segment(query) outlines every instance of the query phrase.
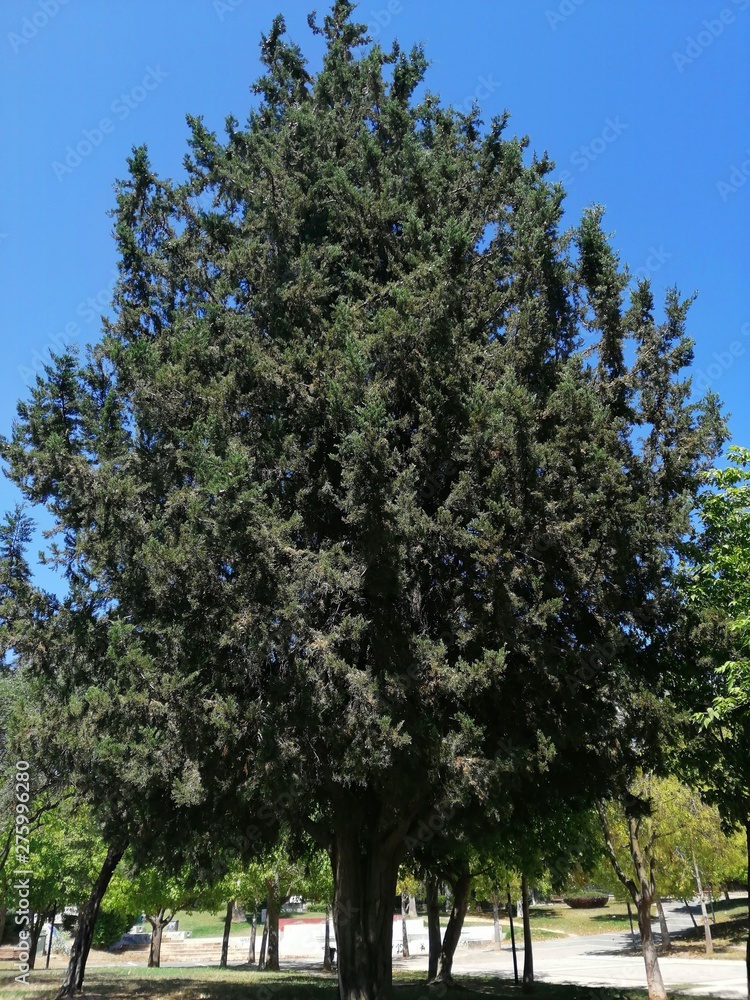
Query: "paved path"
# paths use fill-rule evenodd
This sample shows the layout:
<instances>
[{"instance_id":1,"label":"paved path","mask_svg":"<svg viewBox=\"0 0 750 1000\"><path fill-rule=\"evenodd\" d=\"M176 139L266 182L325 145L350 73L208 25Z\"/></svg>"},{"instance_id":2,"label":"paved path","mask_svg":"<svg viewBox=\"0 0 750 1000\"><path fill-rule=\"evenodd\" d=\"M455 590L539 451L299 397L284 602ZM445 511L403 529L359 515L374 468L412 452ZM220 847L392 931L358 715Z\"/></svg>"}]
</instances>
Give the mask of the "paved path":
<instances>
[{"instance_id":1,"label":"paved path","mask_svg":"<svg viewBox=\"0 0 750 1000\"><path fill-rule=\"evenodd\" d=\"M552 983L631 988L646 988L646 980L643 959L640 953L633 954L630 932L576 937L534 943L535 979ZM717 959L660 958L660 966L667 989L691 995L712 996L729 1000L748 1000L745 964L741 961ZM501 952L458 950L453 967L457 975L488 975L513 976L512 954L509 947L504 946ZM679 931L693 926L689 916L681 904L665 906L670 930ZM414 959L396 961L395 965L411 968L427 968L426 956L420 956ZM522 970L523 948L519 952L519 975Z\"/></svg>"}]
</instances>

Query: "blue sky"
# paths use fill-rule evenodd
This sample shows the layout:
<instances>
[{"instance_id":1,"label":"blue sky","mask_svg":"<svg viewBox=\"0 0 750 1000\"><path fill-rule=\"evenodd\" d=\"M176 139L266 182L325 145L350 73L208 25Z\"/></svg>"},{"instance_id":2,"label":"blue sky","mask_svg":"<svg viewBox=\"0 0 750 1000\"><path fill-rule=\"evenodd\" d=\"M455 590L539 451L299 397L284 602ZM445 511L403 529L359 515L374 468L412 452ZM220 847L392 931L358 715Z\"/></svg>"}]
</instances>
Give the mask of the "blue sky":
<instances>
[{"instance_id":1,"label":"blue sky","mask_svg":"<svg viewBox=\"0 0 750 1000\"><path fill-rule=\"evenodd\" d=\"M506 109L512 114L509 132L530 135L532 150L548 151L568 189L567 212L571 226L587 204L601 202L621 256L637 273L650 275L658 299L671 284L698 296L689 321L696 343L697 382L717 390L727 405L733 442L750 446L750 322L748 222L750 199L750 45L750 0L688 0L659 4L651 0L465 0L460 4L429 0L364 0L357 11L373 36L386 45L396 36L404 48L422 40L431 63L427 86L458 107L478 100L487 118ZM220 131L229 112L243 121L252 98L248 87L259 74L258 41L276 13L284 13L290 34L317 68L322 46L305 25L311 0L2 0L0 7L0 87L5 154L0 160L0 329L4 362L0 371L0 433L9 433L17 402L51 348L97 340L100 314L107 310L117 260L107 211L113 206L112 182L123 175L131 146L145 142L160 174L179 178L187 133L185 113L203 115L209 126ZM0 510L8 509L18 499L11 483L0 480Z\"/></svg>"}]
</instances>

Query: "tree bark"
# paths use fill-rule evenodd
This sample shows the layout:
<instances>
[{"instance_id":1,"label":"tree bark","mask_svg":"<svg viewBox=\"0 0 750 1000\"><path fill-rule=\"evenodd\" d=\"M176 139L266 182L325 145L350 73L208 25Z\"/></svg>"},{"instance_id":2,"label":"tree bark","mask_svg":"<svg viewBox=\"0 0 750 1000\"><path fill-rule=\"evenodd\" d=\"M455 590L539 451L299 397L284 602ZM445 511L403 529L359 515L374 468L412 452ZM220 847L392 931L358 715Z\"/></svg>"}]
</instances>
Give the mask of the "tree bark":
<instances>
[{"instance_id":1,"label":"tree bark","mask_svg":"<svg viewBox=\"0 0 750 1000\"><path fill-rule=\"evenodd\" d=\"M706 907L704 893L701 881L700 874L694 850L692 856L693 870L700 902L705 936L705 950L707 955L713 955L713 944L710 924Z\"/></svg>"},{"instance_id":2,"label":"tree bark","mask_svg":"<svg viewBox=\"0 0 750 1000\"><path fill-rule=\"evenodd\" d=\"M499 916L499 898L497 894L493 894L491 902L492 902L495 947L498 949L502 949L502 931Z\"/></svg>"},{"instance_id":3,"label":"tree bark","mask_svg":"<svg viewBox=\"0 0 750 1000\"><path fill-rule=\"evenodd\" d=\"M147 919L151 925L152 929L150 944L148 964L149 969L153 967L160 968L160 957L164 928L168 925L174 914L167 914L166 909L163 907L154 915L145 914Z\"/></svg>"},{"instance_id":4,"label":"tree bark","mask_svg":"<svg viewBox=\"0 0 750 1000\"><path fill-rule=\"evenodd\" d=\"M266 925L268 929L266 969L270 971L279 971L279 926L280 908L284 900L280 897L278 879L266 879L267 897L267 912Z\"/></svg>"},{"instance_id":5,"label":"tree bark","mask_svg":"<svg viewBox=\"0 0 750 1000\"><path fill-rule=\"evenodd\" d=\"M51 953L52 941L54 934L54 924L57 913L57 902L55 904L50 921L49 939L47 942L45 969L49 969Z\"/></svg>"},{"instance_id":6,"label":"tree bark","mask_svg":"<svg viewBox=\"0 0 750 1000\"><path fill-rule=\"evenodd\" d=\"M408 937L408 932L406 922L406 913L408 906L408 897L406 893L402 891L401 898L401 908L402 940L402 954L404 958L410 957Z\"/></svg>"},{"instance_id":7,"label":"tree bark","mask_svg":"<svg viewBox=\"0 0 750 1000\"><path fill-rule=\"evenodd\" d=\"M686 907L692 922L695 929L698 930L698 925L695 919L695 917L692 911L691 905L687 899L683 899L683 903L684 903Z\"/></svg>"},{"instance_id":8,"label":"tree bark","mask_svg":"<svg viewBox=\"0 0 750 1000\"><path fill-rule=\"evenodd\" d=\"M228 963L228 953L234 903L234 901L229 901L227 905L224 923L220 964L220 968L226 968Z\"/></svg>"},{"instance_id":9,"label":"tree bark","mask_svg":"<svg viewBox=\"0 0 750 1000\"><path fill-rule=\"evenodd\" d=\"M468 906L472 877L467 864L451 884L453 891L453 903L448 923L443 938L440 954L440 963L439 970L434 982L452 984L452 967L456 949L458 945Z\"/></svg>"},{"instance_id":10,"label":"tree bark","mask_svg":"<svg viewBox=\"0 0 750 1000\"><path fill-rule=\"evenodd\" d=\"M437 975L441 946L440 913L438 894L438 884L437 879L429 878L426 881L426 904L427 910L429 955L428 960L428 982L433 981Z\"/></svg>"},{"instance_id":11,"label":"tree bark","mask_svg":"<svg viewBox=\"0 0 750 1000\"><path fill-rule=\"evenodd\" d=\"M651 909L656 890L654 878L654 860L649 848L642 848L639 840L640 818L633 815L627 815L628 840L633 867L638 881L628 877L623 870L616 855L607 823L606 813L603 804L599 804L598 811L607 854L618 878L629 893L636 907L646 974L649 1000L668 1000L660 969L651 926Z\"/></svg>"},{"instance_id":12,"label":"tree bark","mask_svg":"<svg viewBox=\"0 0 750 1000\"><path fill-rule=\"evenodd\" d=\"M234 923L245 922L246 920L246 911L244 906L235 899L233 906L232 920Z\"/></svg>"},{"instance_id":13,"label":"tree bark","mask_svg":"<svg viewBox=\"0 0 750 1000\"><path fill-rule=\"evenodd\" d=\"M264 923L258 965L258 970L264 970L266 967L266 953L268 937L268 919L266 914L266 920Z\"/></svg>"},{"instance_id":14,"label":"tree bark","mask_svg":"<svg viewBox=\"0 0 750 1000\"><path fill-rule=\"evenodd\" d=\"M35 965L40 935L45 922L49 917L49 911L42 911L44 912L35 913L31 925L31 934L29 948L29 958L28 962L30 970L34 969Z\"/></svg>"},{"instance_id":15,"label":"tree bark","mask_svg":"<svg viewBox=\"0 0 750 1000\"><path fill-rule=\"evenodd\" d=\"M634 929L632 911L631 902L628 900L626 903L629 920L631 936L631 940L633 949L635 951L637 947L637 943Z\"/></svg>"},{"instance_id":16,"label":"tree bark","mask_svg":"<svg viewBox=\"0 0 750 1000\"><path fill-rule=\"evenodd\" d=\"M338 950L337 961L340 1000L390 1000L392 987L392 957L394 910L398 865L404 850L403 839L396 831L386 839L375 828L367 836L356 826L342 823L336 831L330 849L335 888L334 907L334 926ZM404 824L404 834L409 829Z\"/></svg>"},{"instance_id":17,"label":"tree bark","mask_svg":"<svg viewBox=\"0 0 750 1000\"><path fill-rule=\"evenodd\" d=\"M671 951L671 939L665 914L660 895L656 894L656 904L660 927L661 941L661 949L663 954L669 954Z\"/></svg>"},{"instance_id":18,"label":"tree bark","mask_svg":"<svg viewBox=\"0 0 750 1000\"><path fill-rule=\"evenodd\" d=\"M248 958L248 964L252 965L255 964L256 958L255 951L256 947L257 919L257 900L254 899L251 925L249 951Z\"/></svg>"},{"instance_id":19,"label":"tree bark","mask_svg":"<svg viewBox=\"0 0 750 1000\"><path fill-rule=\"evenodd\" d=\"M101 903L115 870L125 851L125 847L114 847L110 846L98 877L93 887L89 898L79 913L77 930L71 948L69 962L66 974L55 1000L77 995L82 992L86 964L92 943L95 924Z\"/></svg>"},{"instance_id":20,"label":"tree bark","mask_svg":"<svg viewBox=\"0 0 750 1000\"><path fill-rule=\"evenodd\" d=\"M7 916L7 876L3 867L0 877L0 944L2 944L5 932Z\"/></svg>"},{"instance_id":21,"label":"tree bark","mask_svg":"<svg viewBox=\"0 0 750 1000\"><path fill-rule=\"evenodd\" d=\"M332 967L330 952L330 911L329 904L326 902L325 919L324 950L324 956L323 967L325 971L331 971Z\"/></svg>"},{"instance_id":22,"label":"tree bark","mask_svg":"<svg viewBox=\"0 0 750 1000\"><path fill-rule=\"evenodd\" d=\"M410 895L408 902L408 913L410 918L413 919L418 916L417 909L417 903L415 895Z\"/></svg>"},{"instance_id":23,"label":"tree bark","mask_svg":"<svg viewBox=\"0 0 750 1000\"><path fill-rule=\"evenodd\" d=\"M529 891L525 873L522 877L522 903L524 946L524 964L522 980L522 992L527 994L534 992L533 948L531 935L530 918Z\"/></svg>"}]
</instances>

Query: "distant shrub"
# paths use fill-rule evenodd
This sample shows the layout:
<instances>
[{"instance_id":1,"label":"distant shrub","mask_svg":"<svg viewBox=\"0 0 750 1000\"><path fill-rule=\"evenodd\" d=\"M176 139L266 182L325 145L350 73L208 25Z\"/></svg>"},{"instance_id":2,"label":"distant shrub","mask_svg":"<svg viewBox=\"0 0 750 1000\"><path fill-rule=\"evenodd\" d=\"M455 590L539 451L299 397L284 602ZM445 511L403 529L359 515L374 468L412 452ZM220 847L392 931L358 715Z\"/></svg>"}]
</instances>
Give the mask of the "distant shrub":
<instances>
[{"instance_id":1,"label":"distant shrub","mask_svg":"<svg viewBox=\"0 0 750 1000\"><path fill-rule=\"evenodd\" d=\"M608 896L604 895L586 895L582 896L567 896L563 898L564 903L570 907L576 909L586 909L601 908L607 906L608 902Z\"/></svg>"}]
</instances>

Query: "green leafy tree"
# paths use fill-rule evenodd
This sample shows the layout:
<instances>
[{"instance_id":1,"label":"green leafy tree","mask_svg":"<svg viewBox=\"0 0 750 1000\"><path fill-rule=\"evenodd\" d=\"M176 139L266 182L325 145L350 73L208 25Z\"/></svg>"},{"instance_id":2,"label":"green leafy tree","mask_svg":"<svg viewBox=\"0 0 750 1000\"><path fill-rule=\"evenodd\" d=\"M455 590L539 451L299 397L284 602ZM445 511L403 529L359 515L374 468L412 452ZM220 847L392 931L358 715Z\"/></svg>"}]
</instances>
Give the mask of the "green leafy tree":
<instances>
[{"instance_id":1,"label":"green leafy tree","mask_svg":"<svg viewBox=\"0 0 750 1000\"><path fill-rule=\"evenodd\" d=\"M71 581L71 598L53 612L55 642L25 648L32 668L58 678L56 724L70 735L72 709L89 740L86 751L134 819L123 828L145 844L173 801L223 822L222 839L266 807L329 851L334 875L339 984L342 1000L386 1000L391 992L392 901L408 838L432 817L472 803L490 810L514 780L504 752L508 739L522 748L527 785L557 756L601 782L610 760L602 751L633 688L658 686L655 633L671 620L673 548L687 531L697 472L713 457L723 429L713 400L689 404L687 304L671 291L660 323L647 282L624 304L627 279L593 209L572 233L560 234L563 194L548 159L526 157L527 139L505 138L506 115L483 127L478 110L462 115L420 90L427 66L423 51L371 48L348 0L337 0L316 31L326 44L322 68L314 77L278 17L263 44L259 100L244 126L230 117L223 142L194 117L182 183L157 178L143 149L134 150L127 179L118 184L115 230L121 262L114 319L86 359L57 358L20 409L13 437L2 449L11 476L32 503L46 503L60 532L55 558ZM90 797L106 813L99 777Z\"/></svg>"},{"instance_id":2,"label":"green leafy tree","mask_svg":"<svg viewBox=\"0 0 750 1000\"><path fill-rule=\"evenodd\" d=\"M711 470L706 476L708 490L701 495L698 510L704 531L685 568L685 588L699 619L696 627L698 671L693 670L686 692L694 709L697 729L689 735L683 762L692 781L699 785L705 797L717 805L727 825L745 830L747 856L750 860L750 655L750 454L750 448L730 447L728 468ZM746 959L748 984L750 989L750 870L748 876L748 935Z\"/></svg>"}]
</instances>

